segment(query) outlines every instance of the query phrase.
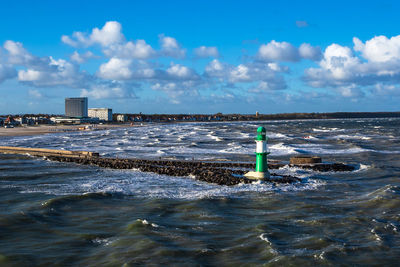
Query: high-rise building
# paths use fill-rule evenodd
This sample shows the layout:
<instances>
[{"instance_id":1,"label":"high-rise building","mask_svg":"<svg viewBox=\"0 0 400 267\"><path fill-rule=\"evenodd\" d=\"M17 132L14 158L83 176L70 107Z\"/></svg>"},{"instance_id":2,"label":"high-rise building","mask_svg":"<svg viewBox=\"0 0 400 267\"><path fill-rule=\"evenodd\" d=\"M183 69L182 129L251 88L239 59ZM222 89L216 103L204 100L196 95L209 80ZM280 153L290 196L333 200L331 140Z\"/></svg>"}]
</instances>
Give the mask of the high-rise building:
<instances>
[{"instance_id":1,"label":"high-rise building","mask_svg":"<svg viewBox=\"0 0 400 267\"><path fill-rule=\"evenodd\" d=\"M65 101L65 116L70 117L80 117L80 118L84 117L88 117L88 99L87 97L83 97L81 98L66 98Z\"/></svg>"},{"instance_id":2,"label":"high-rise building","mask_svg":"<svg viewBox=\"0 0 400 267\"><path fill-rule=\"evenodd\" d=\"M107 121L111 121L113 120L112 115L112 109L108 108L92 108L88 109L88 116L91 118L98 118L101 120Z\"/></svg>"}]
</instances>

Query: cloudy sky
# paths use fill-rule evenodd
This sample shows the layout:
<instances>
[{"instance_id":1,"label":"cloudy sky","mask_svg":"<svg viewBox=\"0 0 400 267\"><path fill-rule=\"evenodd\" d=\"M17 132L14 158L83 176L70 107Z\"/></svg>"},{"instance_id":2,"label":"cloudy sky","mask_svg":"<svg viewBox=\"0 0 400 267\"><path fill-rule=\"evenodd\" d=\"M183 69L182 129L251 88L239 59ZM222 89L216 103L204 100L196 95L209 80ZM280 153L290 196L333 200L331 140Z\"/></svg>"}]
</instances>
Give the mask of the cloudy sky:
<instances>
[{"instance_id":1,"label":"cloudy sky","mask_svg":"<svg viewBox=\"0 0 400 267\"><path fill-rule=\"evenodd\" d=\"M90 107L110 107L115 112L138 113L256 113L363 111L400 111L400 2L396 1L232 1L69 1L9 1L2 3L0 11L0 114L17 113L64 113L64 97L88 96Z\"/></svg>"}]
</instances>

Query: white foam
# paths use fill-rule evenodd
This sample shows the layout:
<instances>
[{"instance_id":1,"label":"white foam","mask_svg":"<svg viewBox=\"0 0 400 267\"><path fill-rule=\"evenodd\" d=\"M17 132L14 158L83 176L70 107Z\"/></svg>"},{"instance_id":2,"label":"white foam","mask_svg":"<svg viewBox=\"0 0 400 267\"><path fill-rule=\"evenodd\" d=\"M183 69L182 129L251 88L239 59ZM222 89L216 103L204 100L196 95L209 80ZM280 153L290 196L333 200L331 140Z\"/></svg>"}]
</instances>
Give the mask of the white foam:
<instances>
[{"instance_id":1,"label":"white foam","mask_svg":"<svg viewBox=\"0 0 400 267\"><path fill-rule=\"evenodd\" d=\"M224 140L222 139L217 136L211 135L212 134L207 134L207 136L216 141L219 142L220 142Z\"/></svg>"},{"instance_id":2,"label":"white foam","mask_svg":"<svg viewBox=\"0 0 400 267\"><path fill-rule=\"evenodd\" d=\"M266 242L269 246L269 250L272 254L277 255L278 253L278 251L274 249L272 243L268 238L266 233L263 233L258 237L262 240Z\"/></svg>"},{"instance_id":3,"label":"white foam","mask_svg":"<svg viewBox=\"0 0 400 267\"><path fill-rule=\"evenodd\" d=\"M354 140L368 140L372 139L372 138L368 136L358 135L354 134L356 135L340 135L330 138L333 139L337 139Z\"/></svg>"},{"instance_id":4,"label":"white foam","mask_svg":"<svg viewBox=\"0 0 400 267\"><path fill-rule=\"evenodd\" d=\"M292 138L284 134L280 133L269 132L268 135L267 133L269 139L292 139Z\"/></svg>"},{"instance_id":5,"label":"white foam","mask_svg":"<svg viewBox=\"0 0 400 267\"><path fill-rule=\"evenodd\" d=\"M287 155L294 154L298 154L298 153L295 149L295 148L289 145L285 145L284 143L276 143L278 144L270 145L269 147L270 153L274 155L275 156Z\"/></svg>"},{"instance_id":6,"label":"white foam","mask_svg":"<svg viewBox=\"0 0 400 267\"><path fill-rule=\"evenodd\" d=\"M146 219L138 219L136 220L140 222L144 225L149 225L155 228L157 228L160 226L158 225L157 224L148 222Z\"/></svg>"},{"instance_id":7,"label":"white foam","mask_svg":"<svg viewBox=\"0 0 400 267\"><path fill-rule=\"evenodd\" d=\"M92 242L97 244L107 246L111 244L113 242L110 239L106 238L96 238L92 240Z\"/></svg>"},{"instance_id":8,"label":"white foam","mask_svg":"<svg viewBox=\"0 0 400 267\"><path fill-rule=\"evenodd\" d=\"M333 128L326 127L322 127L320 128L313 128L312 130L315 132L338 132L345 131L345 129L343 129L332 127Z\"/></svg>"},{"instance_id":9,"label":"white foam","mask_svg":"<svg viewBox=\"0 0 400 267\"><path fill-rule=\"evenodd\" d=\"M41 193L55 195L71 195L93 193L117 193L132 197L141 198L160 198L183 199L200 199L220 197L246 198L248 194L263 194L267 192L278 194L288 192L310 190L315 190L324 184L317 180L308 179L301 183L289 184L281 184L275 185L270 183L258 181L251 184L241 184L234 186L223 186L197 181L190 177L174 177L149 173L145 173L133 170L117 170L103 169L90 176L68 180L68 183L37 184L33 185L28 181L15 186L22 193Z\"/></svg>"},{"instance_id":10,"label":"white foam","mask_svg":"<svg viewBox=\"0 0 400 267\"><path fill-rule=\"evenodd\" d=\"M359 165L356 171L354 172L363 172L371 168L371 166L369 165L359 164Z\"/></svg>"}]
</instances>

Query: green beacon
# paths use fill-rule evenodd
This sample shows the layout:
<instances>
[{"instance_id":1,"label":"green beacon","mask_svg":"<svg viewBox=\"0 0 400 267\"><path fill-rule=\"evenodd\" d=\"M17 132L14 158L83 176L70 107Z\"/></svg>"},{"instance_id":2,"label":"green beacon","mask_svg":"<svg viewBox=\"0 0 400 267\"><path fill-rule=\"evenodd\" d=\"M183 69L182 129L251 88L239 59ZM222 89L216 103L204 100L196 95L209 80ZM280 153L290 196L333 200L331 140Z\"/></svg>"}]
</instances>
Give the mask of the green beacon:
<instances>
[{"instance_id":1,"label":"green beacon","mask_svg":"<svg viewBox=\"0 0 400 267\"><path fill-rule=\"evenodd\" d=\"M268 154L267 149L267 144L266 129L263 127L259 127L257 130L257 136L255 140L256 144L256 168L254 172L249 172L245 174L246 177L252 179L266 179L270 178L270 174L268 170L267 157Z\"/></svg>"}]
</instances>

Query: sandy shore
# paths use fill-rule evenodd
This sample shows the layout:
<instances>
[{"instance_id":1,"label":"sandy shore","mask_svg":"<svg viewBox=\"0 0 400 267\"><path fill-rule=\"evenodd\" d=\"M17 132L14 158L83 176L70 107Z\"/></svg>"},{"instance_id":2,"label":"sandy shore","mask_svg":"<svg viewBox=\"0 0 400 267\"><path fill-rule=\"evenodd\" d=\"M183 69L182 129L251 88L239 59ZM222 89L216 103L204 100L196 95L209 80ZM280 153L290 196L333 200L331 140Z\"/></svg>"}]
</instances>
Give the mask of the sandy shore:
<instances>
[{"instance_id":1,"label":"sandy shore","mask_svg":"<svg viewBox=\"0 0 400 267\"><path fill-rule=\"evenodd\" d=\"M0 136L21 136L36 135L52 133L65 132L80 131L87 125L40 125L36 126L24 126L12 128L8 128L0 127ZM92 130L102 130L116 128L122 128L139 126L140 125L120 124L114 125L95 125ZM88 130L83 130L86 131Z\"/></svg>"}]
</instances>

